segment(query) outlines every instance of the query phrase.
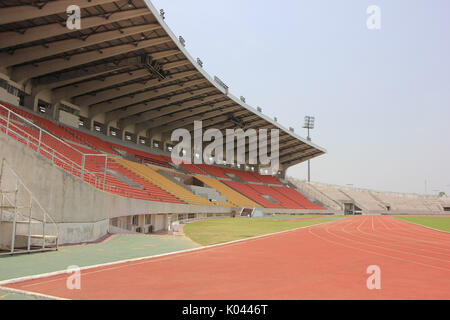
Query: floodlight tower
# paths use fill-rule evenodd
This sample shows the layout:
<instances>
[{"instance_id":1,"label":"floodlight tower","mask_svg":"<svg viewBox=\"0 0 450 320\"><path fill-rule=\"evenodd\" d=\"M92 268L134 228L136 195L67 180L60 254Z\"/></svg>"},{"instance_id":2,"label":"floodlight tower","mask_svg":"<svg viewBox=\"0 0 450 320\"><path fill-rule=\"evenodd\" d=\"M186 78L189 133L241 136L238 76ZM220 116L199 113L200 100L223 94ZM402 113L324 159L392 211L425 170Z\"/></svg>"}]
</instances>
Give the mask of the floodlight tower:
<instances>
[{"instance_id":1,"label":"floodlight tower","mask_svg":"<svg viewBox=\"0 0 450 320\"><path fill-rule=\"evenodd\" d=\"M315 117L311 116L305 116L304 120L304 124L303 128L306 128L307 130L307 140L310 141L311 141L310 134L310 130L314 129L314 127ZM308 182L310 182L310 160L308 160Z\"/></svg>"}]
</instances>

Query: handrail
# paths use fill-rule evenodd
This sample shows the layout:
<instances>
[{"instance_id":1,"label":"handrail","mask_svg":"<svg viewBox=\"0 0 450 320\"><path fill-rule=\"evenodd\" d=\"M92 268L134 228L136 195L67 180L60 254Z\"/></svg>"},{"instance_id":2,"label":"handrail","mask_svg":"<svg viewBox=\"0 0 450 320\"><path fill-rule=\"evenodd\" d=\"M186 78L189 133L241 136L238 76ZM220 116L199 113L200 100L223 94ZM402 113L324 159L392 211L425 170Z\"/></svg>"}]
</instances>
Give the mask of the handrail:
<instances>
[{"instance_id":1,"label":"handrail","mask_svg":"<svg viewBox=\"0 0 450 320\"><path fill-rule=\"evenodd\" d=\"M49 213L44 209L40 203L34 196L32 192L25 184L19 175L18 175L5 158L3 158L2 161L2 165L5 164L9 168L11 173L16 177L18 181L23 187L30 195L30 198L35 200L41 210L49 217L53 224L54 222L55 226L57 224L56 223ZM57 226L56 227L57 230L59 229L57 227ZM58 231L57 231L57 235L58 233Z\"/></svg>"},{"instance_id":2,"label":"handrail","mask_svg":"<svg viewBox=\"0 0 450 320\"><path fill-rule=\"evenodd\" d=\"M26 185L23 180L20 176L8 162L4 157L1 162L1 179L3 179L7 170L12 175L15 180L16 188L15 195L16 193L16 199L14 203L15 207L13 224L14 223L13 235L13 239L15 235L15 225L17 220L17 216L25 217L25 215L18 212L19 206L17 206L17 192L19 192L19 187L21 187L25 190L29 197L29 207L24 207L30 210L30 213L28 217L28 223L30 224L34 221L39 221L42 225L42 250L46 249L45 248L46 237L50 234L55 237L56 237L55 248L58 249L59 230L58 225L51 215L48 212L41 204L39 200L35 197L33 193ZM37 217L32 215L32 208L34 208L33 203L38 205L37 206L40 210L43 216ZM50 222L54 227L54 232L47 233L46 228L46 224ZM30 250L31 226L29 226L28 237L28 253ZM15 254L14 247L14 241L12 239L11 248L11 254ZM7 196L1 198L5 199L11 203ZM0 185L1 187L2 180L0 180Z\"/></svg>"},{"instance_id":3,"label":"handrail","mask_svg":"<svg viewBox=\"0 0 450 320\"><path fill-rule=\"evenodd\" d=\"M64 167L64 170L73 176L85 182L85 177L88 177L87 182L99 189L107 192L116 194L127 197L132 197L133 193L119 187L106 182L108 159L108 154L91 154L82 152L46 130L0 103L0 111L5 110L7 113L7 118L0 113L0 118L7 124L0 123L0 128L4 128L6 134L12 133L26 141L27 146L33 145L37 150L32 150L40 154L48 154L51 158L52 163L60 162L64 165L69 166L70 170ZM58 142L69 148L81 157L82 161L81 165L77 163L52 147L43 142L43 134L50 136ZM87 170L83 159L90 156L93 157L105 157L105 168L101 171L93 171ZM19 127L12 118L13 116L29 125L33 129L37 130L39 134L39 139L33 136ZM100 173L104 177L99 177Z\"/></svg>"}]
</instances>

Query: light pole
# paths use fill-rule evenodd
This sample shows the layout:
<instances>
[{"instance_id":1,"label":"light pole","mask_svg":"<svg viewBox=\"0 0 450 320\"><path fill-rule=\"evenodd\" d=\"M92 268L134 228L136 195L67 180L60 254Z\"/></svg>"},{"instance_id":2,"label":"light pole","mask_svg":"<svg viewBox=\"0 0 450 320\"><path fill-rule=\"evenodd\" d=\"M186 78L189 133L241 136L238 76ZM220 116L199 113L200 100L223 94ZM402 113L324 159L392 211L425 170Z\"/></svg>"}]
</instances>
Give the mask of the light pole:
<instances>
[{"instance_id":1,"label":"light pole","mask_svg":"<svg viewBox=\"0 0 450 320\"><path fill-rule=\"evenodd\" d=\"M307 130L307 140L310 141L311 141L310 134L310 130L314 129L314 127L315 117L311 116L305 116L304 120L304 124L303 128L306 128ZM310 182L310 160L308 160L308 182Z\"/></svg>"}]
</instances>

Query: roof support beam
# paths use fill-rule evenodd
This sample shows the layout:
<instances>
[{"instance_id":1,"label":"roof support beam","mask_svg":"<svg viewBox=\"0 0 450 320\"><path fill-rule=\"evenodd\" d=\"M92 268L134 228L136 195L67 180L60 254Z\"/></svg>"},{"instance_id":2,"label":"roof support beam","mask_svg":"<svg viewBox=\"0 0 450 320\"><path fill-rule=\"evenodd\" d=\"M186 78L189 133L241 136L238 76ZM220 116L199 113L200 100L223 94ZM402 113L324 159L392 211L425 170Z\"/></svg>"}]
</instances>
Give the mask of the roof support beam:
<instances>
[{"instance_id":1,"label":"roof support beam","mask_svg":"<svg viewBox=\"0 0 450 320\"><path fill-rule=\"evenodd\" d=\"M134 95L123 96L111 101L102 102L102 103L91 106L90 113L95 114L108 113L108 119L114 120L123 118L148 110L135 105L137 103L150 100L181 89L182 87L178 84L174 85L168 86L158 90L152 90L134 94ZM186 88L204 83L206 79L201 79L190 82L186 85ZM185 94L175 95L173 99L183 99L190 96L190 93ZM163 103L167 104L168 98L162 98L157 100L151 101L148 103L157 103L162 101ZM116 110L124 107L127 107L126 110Z\"/></svg>"},{"instance_id":2,"label":"roof support beam","mask_svg":"<svg viewBox=\"0 0 450 320\"><path fill-rule=\"evenodd\" d=\"M121 74L111 76L100 79L96 79L74 85L64 87L53 90L54 95L60 99L69 99L73 97L78 96L103 89L122 83L129 81L135 80L141 78L147 77L150 75L146 69L140 69L134 71L121 73ZM148 86L153 85L162 84L173 80L180 75L178 73L170 75L174 78L169 78L164 80L154 79L148 81L147 84ZM172 67L167 66L172 63L169 63L164 65L165 70L170 70ZM121 86L121 91L123 88Z\"/></svg>"},{"instance_id":3,"label":"roof support beam","mask_svg":"<svg viewBox=\"0 0 450 320\"><path fill-rule=\"evenodd\" d=\"M308 149L304 150L305 151L300 154L298 153L290 153L286 155L280 157L280 163L284 163L289 162L293 160L298 159L304 157L310 156L318 152L318 150L313 148L314 147L310 147L309 151Z\"/></svg>"},{"instance_id":4,"label":"roof support beam","mask_svg":"<svg viewBox=\"0 0 450 320\"><path fill-rule=\"evenodd\" d=\"M68 71L64 71L44 76L38 78L33 80L33 83L39 85L54 84L52 83L68 80L73 78L77 78L89 75L113 71L123 67L136 66L140 66L140 57L132 57L130 58L124 58L116 61L106 62L101 63Z\"/></svg>"},{"instance_id":5,"label":"roof support beam","mask_svg":"<svg viewBox=\"0 0 450 320\"><path fill-rule=\"evenodd\" d=\"M289 167L294 165L311 159L323 154L323 152L318 150L315 152L306 156L298 155L296 156L298 157L291 160L280 161L280 162L285 170L286 169Z\"/></svg>"},{"instance_id":6,"label":"roof support beam","mask_svg":"<svg viewBox=\"0 0 450 320\"><path fill-rule=\"evenodd\" d=\"M174 122L173 121L178 119L162 119L163 122L169 125L160 125L160 119L155 120L153 126L158 128L161 132L169 132L179 128L184 128L183 125L192 123L195 121L204 121L204 119L215 117L226 112L231 112L239 109L241 107L235 105L225 108L216 109L219 107L214 105L195 109L186 111L179 115L181 116L176 118L181 119ZM231 101L227 101L227 104L233 103ZM210 112L204 112L208 110Z\"/></svg>"},{"instance_id":7,"label":"roof support beam","mask_svg":"<svg viewBox=\"0 0 450 320\"><path fill-rule=\"evenodd\" d=\"M132 103L139 103L132 106L127 107L126 110L119 110L107 113L106 116L107 121L111 121L128 117L132 115L151 110L157 108L172 104L175 102L185 100L209 93L210 93L217 89L210 87L202 89L193 91L175 95L170 97L155 100L141 103L137 102L145 101L145 97L143 95L136 99L132 99ZM119 108L127 106L125 105L120 105L120 103L115 103L113 110ZM129 104L129 98L123 101Z\"/></svg>"},{"instance_id":8,"label":"roof support beam","mask_svg":"<svg viewBox=\"0 0 450 320\"><path fill-rule=\"evenodd\" d=\"M55 55L81 48L90 46L104 42L110 41L145 32L156 30L162 27L158 24L148 24L146 25L136 26L122 29L95 33L85 39L79 38L68 39L46 44L46 46L38 45L16 50L15 50L13 54L4 53L0 53L0 66L4 67L8 67Z\"/></svg>"},{"instance_id":9,"label":"roof support beam","mask_svg":"<svg viewBox=\"0 0 450 320\"><path fill-rule=\"evenodd\" d=\"M16 46L41 39L54 37L60 35L74 32L74 30L69 30L64 24L58 23L54 23L50 24L44 25L29 28L21 32L19 31L0 32L0 49ZM143 8L141 9L136 9L116 12L109 15L101 15L88 17L84 17L79 31L84 30L106 24L117 22L151 14L147 8Z\"/></svg>"},{"instance_id":10,"label":"roof support beam","mask_svg":"<svg viewBox=\"0 0 450 320\"><path fill-rule=\"evenodd\" d=\"M95 73L87 74L81 76L77 76L69 78L58 80L55 78L53 82L43 83L41 84L37 84L33 86L33 91L39 92L45 90L50 90L58 87L70 85L77 82L85 80L88 80L111 72L111 70L102 70ZM126 67L122 66L117 68L116 67L115 71L119 71L126 68ZM65 97L57 96L55 97L60 100L64 98Z\"/></svg>"},{"instance_id":11,"label":"roof support beam","mask_svg":"<svg viewBox=\"0 0 450 320\"><path fill-rule=\"evenodd\" d=\"M290 154L295 153L301 152L306 150L310 150L311 148L311 146L304 144L300 144L300 143L296 145L289 148L285 148L285 145L283 145L283 150L280 150L280 157L283 157Z\"/></svg>"},{"instance_id":12,"label":"roof support beam","mask_svg":"<svg viewBox=\"0 0 450 320\"><path fill-rule=\"evenodd\" d=\"M37 66L31 65L30 64L13 68L12 75L13 80L20 83L28 79L59 71L73 67L104 59L118 55L135 51L169 42L171 41L170 37L166 36L165 37L161 37L140 41L134 44L125 44L102 49L101 51L93 51L72 55L68 61L62 57L49 60L42 62Z\"/></svg>"},{"instance_id":13,"label":"roof support beam","mask_svg":"<svg viewBox=\"0 0 450 320\"><path fill-rule=\"evenodd\" d=\"M88 92L99 90L127 81L131 81L137 79L148 76L148 71L144 69L139 69L134 71L128 72L124 72L116 75L112 75L104 78L99 79L95 79L88 81L68 86L61 87L53 90L53 94L60 99L67 99L84 94Z\"/></svg>"},{"instance_id":14,"label":"roof support beam","mask_svg":"<svg viewBox=\"0 0 450 320\"><path fill-rule=\"evenodd\" d=\"M73 99L74 103L80 105L93 105L101 103L105 101L112 101L113 99L144 90L167 83L193 75L197 73L195 70L187 72L176 74L163 80L155 79L148 79L144 81L140 82L104 90L93 94L88 94L77 97ZM166 92L162 90L158 90L158 92L169 93L170 90ZM147 72L147 77L151 76L147 70L143 70ZM176 87L179 91L180 86ZM93 108L97 108L94 105ZM107 111L114 110L112 109Z\"/></svg>"},{"instance_id":15,"label":"roof support beam","mask_svg":"<svg viewBox=\"0 0 450 320\"><path fill-rule=\"evenodd\" d=\"M57 1L50 1L46 3L43 7L39 8L40 7L22 5L10 7L3 8L0 12L0 21L5 24L38 18L47 16L66 12L68 6L75 4L73 0L61 0ZM77 1L77 5L81 8L85 8L111 3L117 0L90 0L88 1Z\"/></svg>"},{"instance_id":16,"label":"roof support beam","mask_svg":"<svg viewBox=\"0 0 450 320\"><path fill-rule=\"evenodd\" d=\"M289 137L291 138L293 137L287 136L282 136L282 132L281 131L279 138L279 145L283 145L283 149L287 144L289 146L293 144L298 144L299 142L299 141L295 139L289 141ZM271 137L269 129L268 131L268 144L272 143L271 142ZM248 152L257 150L257 148L253 148L246 151ZM288 141L290 142L285 142Z\"/></svg>"},{"instance_id":17,"label":"roof support beam","mask_svg":"<svg viewBox=\"0 0 450 320\"><path fill-rule=\"evenodd\" d=\"M213 124L207 126L203 126L203 129L206 130L212 128L213 125L216 129L222 130L230 128L238 128L245 129L240 127L236 124L230 119L231 116L235 118L237 118L247 114L251 112L246 109L242 109L242 107L241 106L241 111L232 114L227 115L227 117L222 117L216 118Z\"/></svg>"},{"instance_id":18,"label":"roof support beam","mask_svg":"<svg viewBox=\"0 0 450 320\"><path fill-rule=\"evenodd\" d=\"M162 108L155 110L148 111L138 116L134 116L124 119L120 122L122 126L126 126L132 123L136 123L136 127L143 129L148 125L153 124L153 120L173 113L178 114L178 112L195 107L199 105L199 100L193 100L182 103L166 106ZM218 94L205 97L200 103L202 104L218 99L222 98L222 95Z\"/></svg>"},{"instance_id":19,"label":"roof support beam","mask_svg":"<svg viewBox=\"0 0 450 320\"><path fill-rule=\"evenodd\" d=\"M204 131L210 128L215 128L221 130L224 128L217 127L216 124L218 123L222 123L229 120L230 114L233 112L228 112L223 115L223 116L208 118L205 117L206 120L202 120L202 130ZM183 128L187 129L191 134L194 133L194 127L193 120L190 124L186 124ZM238 111L238 112L234 114L239 114L247 111ZM242 107L239 108L242 109ZM222 114L224 113L223 111Z\"/></svg>"}]
</instances>

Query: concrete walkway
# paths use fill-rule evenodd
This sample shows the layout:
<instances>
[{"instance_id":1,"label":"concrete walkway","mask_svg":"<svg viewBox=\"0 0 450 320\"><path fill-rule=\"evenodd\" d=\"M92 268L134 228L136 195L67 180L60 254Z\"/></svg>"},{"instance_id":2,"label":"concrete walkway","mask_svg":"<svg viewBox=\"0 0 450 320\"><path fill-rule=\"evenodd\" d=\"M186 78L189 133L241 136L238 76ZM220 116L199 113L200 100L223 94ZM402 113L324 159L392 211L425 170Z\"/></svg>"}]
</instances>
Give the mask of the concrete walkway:
<instances>
[{"instance_id":1,"label":"concrete walkway","mask_svg":"<svg viewBox=\"0 0 450 320\"><path fill-rule=\"evenodd\" d=\"M112 236L100 243L69 246L61 246L58 251L54 251L39 253L0 257L0 281L26 276L64 270L73 265L81 267L123 260L174 252L200 246L184 236L154 235L132 235L116 235ZM0 291L0 300L5 299L10 299L31 298Z\"/></svg>"}]
</instances>

